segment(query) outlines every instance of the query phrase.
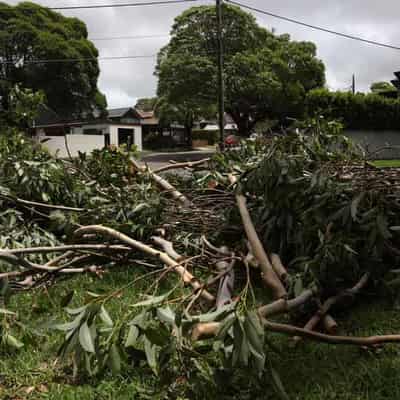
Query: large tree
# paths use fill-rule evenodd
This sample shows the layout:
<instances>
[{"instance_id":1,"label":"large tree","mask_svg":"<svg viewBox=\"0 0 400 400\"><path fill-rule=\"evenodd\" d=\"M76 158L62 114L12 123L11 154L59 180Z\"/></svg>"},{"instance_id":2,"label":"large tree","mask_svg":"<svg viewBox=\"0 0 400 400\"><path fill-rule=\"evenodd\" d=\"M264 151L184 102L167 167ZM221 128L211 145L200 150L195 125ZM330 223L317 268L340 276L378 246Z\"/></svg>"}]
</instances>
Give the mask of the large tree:
<instances>
[{"instance_id":1,"label":"large tree","mask_svg":"<svg viewBox=\"0 0 400 400\"><path fill-rule=\"evenodd\" d=\"M237 124L242 135L248 135L256 123L267 118L276 118L281 119L287 116L299 116L302 110L302 105L306 92L314 88L323 86L325 79L323 63L316 57L316 47L312 43L291 41L288 35L277 36L258 25L254 17L237 7L224 4L223 9L223 39L225 65L226 111L231 114ZM158 95L164 97L174 105L196 106L201 109L203 105L208 107L217 101L217 36L215 6L201 6L191 8L177 17L171 31L171 39L168 45L160 51L155 74L159 77Z\"/></svg>"},{"instance_id":2,"label":"large tree","mask_svg":"<svg viewBox=\"0 0 400 400\"><path fill-rule=\"evenodd\" d=\"M97 109L102 110L106 107L105 97L99 91L97 87L97 80L99 75L98 56L98 51L88 38L88 34L85 24L76 18L69 18L33 3L24 2L14 7L0 2L0 87L3 107L7 108L8 95L12 87L17 84L21 86L36 91L40 90L45 94L48 105L62 116L69 117L92 112Z\"/></svg>"}]
</instances>

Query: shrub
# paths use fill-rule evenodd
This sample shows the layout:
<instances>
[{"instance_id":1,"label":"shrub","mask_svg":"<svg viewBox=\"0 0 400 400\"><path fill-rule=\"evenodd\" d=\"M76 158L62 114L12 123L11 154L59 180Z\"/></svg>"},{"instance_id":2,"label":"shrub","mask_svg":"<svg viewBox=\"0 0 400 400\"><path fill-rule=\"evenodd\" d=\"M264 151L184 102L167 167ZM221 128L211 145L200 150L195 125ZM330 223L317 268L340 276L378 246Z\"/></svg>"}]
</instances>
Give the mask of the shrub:
<instances>
[{"instance_id":1,"label":"shrub","mask_svg":"<svg viewBox=\"0 0 400 400\"><path fill-rule=\"evenodd\" d=\"M376 94L365 94L361 93L353 94L349 92L331 92L326 89L316 89L309 92L307 96L306 103L307 114L313 117L322 115L328 119L333 119L341 121L346 129L374 129L378 130L387 129L400 129L400 101L397 99L386 98Z\"/></svg>"}]
</instances>

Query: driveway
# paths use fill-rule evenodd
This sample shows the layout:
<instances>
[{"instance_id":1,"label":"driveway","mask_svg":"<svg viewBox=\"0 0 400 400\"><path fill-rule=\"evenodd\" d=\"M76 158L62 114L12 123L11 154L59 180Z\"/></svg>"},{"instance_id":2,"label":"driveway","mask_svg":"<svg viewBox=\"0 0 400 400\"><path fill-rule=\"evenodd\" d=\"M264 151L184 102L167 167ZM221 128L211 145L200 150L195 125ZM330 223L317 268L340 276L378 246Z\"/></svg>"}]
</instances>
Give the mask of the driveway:
<instances>
[{"instance_id":1,"label":"driveway","mask_svg":"<svg viewBox=\"0 0 400 400\"><path fill-rule=\"evenodd\" d=\"M176 152L154 153L144 156L140 162L148 164L151 169L157 169L164 166L169 164L169 161L182 162L198 161L199 160L210 157L215 153L215 150L196 150L192 151Z\"/></svg>"}]
</instances>

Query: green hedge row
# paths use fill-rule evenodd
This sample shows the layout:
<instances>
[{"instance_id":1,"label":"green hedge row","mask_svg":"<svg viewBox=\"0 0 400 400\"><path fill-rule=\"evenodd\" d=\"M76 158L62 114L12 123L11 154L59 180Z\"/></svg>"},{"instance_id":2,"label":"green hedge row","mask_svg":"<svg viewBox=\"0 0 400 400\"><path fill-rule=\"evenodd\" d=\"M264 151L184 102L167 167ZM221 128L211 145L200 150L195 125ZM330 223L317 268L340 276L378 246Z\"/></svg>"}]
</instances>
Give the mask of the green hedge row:
<instances>
[{"instance_id":1,"label":"green hedge row","mask_svg":"<svg viewBox=\"0 0 400 400\"><path fill-rule=\"evenodd\" d=\"M386 129L391 130L400 129L400 99L391 99L375 94L365 94L361 93L353 94L349 92L331 92L326 89L316 89L309 92L306 99L306 112L308 116L313 117L321 115L329 119L335 119L341 121L346 129L368 129L381 130Z\"/></svg>"}]
</instances>

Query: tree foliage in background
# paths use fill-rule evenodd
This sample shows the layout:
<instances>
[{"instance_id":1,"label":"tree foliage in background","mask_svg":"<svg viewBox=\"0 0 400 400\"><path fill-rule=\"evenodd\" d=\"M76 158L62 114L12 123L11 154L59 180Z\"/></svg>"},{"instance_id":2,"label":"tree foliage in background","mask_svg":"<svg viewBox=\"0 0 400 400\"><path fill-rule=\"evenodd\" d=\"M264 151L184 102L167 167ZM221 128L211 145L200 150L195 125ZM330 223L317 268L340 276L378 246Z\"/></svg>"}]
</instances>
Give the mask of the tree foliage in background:
<instances>
[{"instance_id":1,"label":"tree foliage in background","mask_svg":"<svg viewBox=\"0 0 400 400\"><path fill-rule=\"evenodd\" d=\"M365 94L361 93L353 94L349 92L331 92L326 89L316 89L308 93L307 98L307 115L312 116L324 115L328 120L333 119L341 121L346 129L374 129L378 130L389 129L400 129L400 101L397 99L385 98L385 97L374 93L370 94Z\"/></svg>"},{"instance_id":2,"label":"tree foliage in background","mask_svg":"<svg viewBox=\"0 0 400 400\"><path fill-rule=\"evenodd\" d=\"M238 126L240 134L248 135L257 122L266 118L274 118L283 119L288 116L297 116L301 114L304 97L307 91L323 85L325 81L324 66L316 57L316 49L314 44L307 42L293 42L288 35L276 36L258 25L254 17L234 6L223 5L223 31L225 70L226 102L226 111L231 114ZM168 103L191 110L195 104L201 114L203 106L215 105L217 97L217 36L215 6L201 6L188 9L175 19L169 44L160 51L156 71L159 80L158 87L158 95L165 98Z\"/></svg>"},{"instance_id":3,"label":"tree foliage in background","mask_svg":"<svg viewBox=\"0 0 400 400\"><path fill-rule=\"evenodd\" d=\"M47 104L62 116L69 117L104 109L106 105L105 97L99 91L97 87L97 80L99 75L98 52L94 45L88 39L88 34L85 24L77 18L69 18L33 3L24 2L14 7L0 2L0 88L3 108L8 109L10 90L17 84L24 88L28 88L34 91L43 91L46 96ZM62 59L77 60L75 61L41 63L34 60L64 60Z\"/></svg>"},{"instance_id":4,"label":"tree foliage in background","mask_svg":"<svg viewBox=\"0 0 400 400\"><path fill-rule=\"evenodd\" d=\"M388 82L383 81L379 82L376 82L371 85L370 89L372 93L391 98L397 98L398 96L398 91L396 87L390 83Z\"/></svg>"}]
</instances>

